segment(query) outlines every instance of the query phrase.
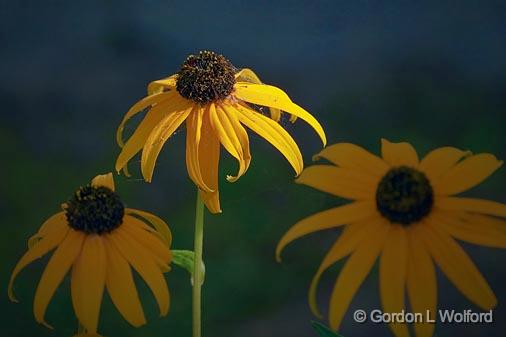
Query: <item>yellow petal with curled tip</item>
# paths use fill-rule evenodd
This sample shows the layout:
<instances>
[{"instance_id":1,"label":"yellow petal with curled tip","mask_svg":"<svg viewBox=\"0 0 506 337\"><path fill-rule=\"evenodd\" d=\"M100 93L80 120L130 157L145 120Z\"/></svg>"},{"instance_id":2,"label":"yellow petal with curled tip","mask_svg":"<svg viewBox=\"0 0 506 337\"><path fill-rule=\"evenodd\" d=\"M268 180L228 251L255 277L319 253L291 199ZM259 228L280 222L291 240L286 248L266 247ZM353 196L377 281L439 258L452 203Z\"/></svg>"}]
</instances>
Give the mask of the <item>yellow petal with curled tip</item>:
<instances>
[{"instance_id":1,"label":"yellow petal with curled tip","mask_svg":"<svg viewBox=\"0 0 506 337\"><path fill-rule=\"evenodd\" d=\"M406 278L408 258L408 242L406 230L400 225L392 225L389 233L385 241L384 247L380 259L379 271L380 287L380 293L383 311L385 313L398 313L404 311L404 295L406 282ZM407 327L404 323L396 322L388 324L396 337L408 337L409 333Z\"/></svg>"},{"instance_id":2,"label":"yellow petal with curled tip","mask_svg":"<svg viewBox=\"0 0 506 337\"><path fill-rule=\"evenodd\" d=\"M219 196L218 179L219 170L220 148L220 142L218 138L215 134L211 126L209 113L209 109L204 113L202 127L202 138L199 147L199 160L202 170L202 176L207 185L214 191L212 192L208 192L200 191L200 194L206 206L211 213L221 213L221 209Z\"/></svg>"},{"instance_id":3,"label":"yellow petal with curled tip","mask_svg":"<svg viewBox=\"0 0 506 337\"><path fill-rule=\"evenodd\" d=\"M362 283L370 271L383 247L386 236L390 226L380 226L376 231L367 236L361 242L347 261L340 272L332 292L329 307L329 317L330 327L335 330L338 330L344 315L348 308L352 299Z\"/></svg>"},{"instance_id":4,"label":"yellow petal with curled tip","mask_svg":"<svg viewBox=\"0 0 506 337\"><path fill-rule=\"evenodd\" d=\"M204 111L202 107L196 106L195 107L186 120L186 128L187 132L186 136L186 164L188 173L192 181L197 185L199 189L209 192L214 191L209 187L207 186L203 178L199 160L199 144L201 140L201 132L203 113Z\"/></svg>"},{"instance_id":5,"label":"yellow petal with curled tip","mask_svg":"<svg viewBox=\"0 0 506 337\"><path fill-rule=\"evenodd\" d=\"M244 153L239 139L227 114L218 106L211 104L209 108L209 112L210 122L215 134L216 134L224 148L238 161L239 165L237 176L227 176L228 180L234 181L241 177L246 172L246 163L244 159Z\"/></svg>"},{"instance_id":6,"label":"yellow petal with curled tip","mask_svg":"<svg viewBox=\"0 0 506 337\"><path fill-rule=\"evenodd\" d=\"M283 111L287 112L300 118L309 124L317 133L320 137L324 146L326 145L326 135L321 125L310 113L291 101L289 97L280 89L269 85L251 84L240 82L235 84L234 89L235 89L234 94L238 99L254 104L277 108Z\"/></svg>"},{"instance_id":7,"label":"yellow petal with curled tip","mask_svg":"<svg viewBox=\"0 0 506 337\"><path fill-rule=\"evenodd\" d=\"M115 247L129 263L139 274L151 290L158 304L161 316L165 316L168 312L169 308L170 300L168 288L160 268L145 250L146 249L128 237L121 226L111 233L106 235L107 240L113 243Z\"/></svg>"},{"instance_id":8,"label":"yellow petal with curled tip","mask_svg":"<svg viewBox=\"0 0 506 337\"><path fill-rule=\"evenodd\" d=\"M13 271L10 278L8 288L8 296L11 301L17 302L13 292L13 284L19 272L32 262L46 254L60 244L65 238L69 230L69 228L64 217L64 213L61 212L48 219L43 225L39 231L37 241L31 243L33 244L18 262Z\"/></svg>"},{"instance_id":9,"label":"yellow petal with curled tip","mask_svg":"<svg viewBox=\"0 0 506 337\"><path fill-rule=\"evenodd\" d=\"M482 199L469 198L455 197L441 197L436 199L435 206L440 209L445 210L451 210L471 212L486 214L492 215L500 217L506 217L506 204L498 202Z\"/></svg>"},{"instance_id":10,"label":"yellow petal with curled tip","mask_svg":"<svg viewBox=\"0 0 506 337\"><path fill-rule=\"evenodd\" d=\"M234 107L237 107L239 121L270 143L283 154L294 169L297 176L303 171L303 158L297 145L293 139L279 124L264 116L250 109L240 105Z\"/></svg>"},{"instance_id":11,"label":"yellow petal with curled tip","mask_svg":"<svg viewBox=\"0 0 506 337\"><path fill-rule=\"evenodd\" d=\"M423 243L421 236L423 232L418 231L418 228L424 225L425 224L416 225L408 231L409 246L409 252L407 278L407 291L411 308L413 313L421 313L425 316L428 311L431 319L436 319L437 295L437 285L436 274L434 264L428 252ZM432 337L434 330L434 324L426 322L416 322L414 328L417 337Z\"/></svg>"},{"instance_id":12,"label":"yellow petal with curled tip","mask_svg":"<svg viewBox=\"0 0 506 337\"><path fill-rule=\"evenodd\" d=\"M467 297L472 302L484 310L489 310L495 307L497 303L497 299L489 285L470 258L460 246L450 236L439 229L436 223L427 221L427 226L420 228L424 233L421 237L430 253L433 258L447 277L463 295Z\"/></svg>"},{"instance_id":13,"label":"yellow petal with curled tip","mask_svg":"<svg viewBox=\"0 0 506 337\"><path fill-rule=\"evenodd\" d=\"M189 115L193 108L193 104L188 103L178 107L181 109L169 114L164 118L158 124L151 132L144 145L141 158L141 170L145 180L151 182L157 158L164 144L174 133Z\"/></svg>"},{"instance_id":14,"label":"yellow petal with curled tip","mask_svg":"<svg viewBox=\"0 0 506 337\"><path fill-rule=\"evenodd\" d=\"M171 92L167 93L161 93L150 96L145 97L133 105L128 111L124 117L117 130L116 137L117 142L120 147L124 146L123 136L123 132L126 122L138 113L142 112L145 109L153 105L161 102L168 99L175 97L175 94Z\"/></svg>"},{"instance_id":15,"label":"yellow petal with curled tip","mask_svg":"<svg viewBox=\"0 0 506 337\"><path fill-rule=\"evenodd\" d=\"M452 147L441 147L430 152L421 160L420 164L419 169L422 170L431 182L436 181L441 175L445 173L458 162L458 161L471 152L467 151L463 151L459 149Z\"/></svg>"},{"instance_id":16,"label":"yellow petal with curled tip","mask_svg":"<svg viewBox=\"0 0 506 337\"><path fill-rule=\"evenodd\" d=\"M305 235L318 231L333 228L347 224L351 224L377 215L374 202L370 201L358 201L346 205L330 209L310 216L300 221L290 228L283 236L279 242L276 249L276 258L278 262L281 260L280 255L285 246L296 239Z\"/></svg>"},{"instance_id":17,"label":"yellow petal with curled tip","mask_svg":"<svg viewBox=\"0 0 506 337\"><path fill-rule=\"evenodd\" d=\"M36 321L46 326L50 327L44 320L45 311L56 289L62 281L81 251L82 245L86 237L84 233L69 229L68 234L55 251L45 268L36 290L33 306L34 314ZM40 243L33 248L39 247Z\"/></svg>"},{"instance_id":18,"label":"yellow petal with curled tip","mask_svg":"<svg viewBox=\"0 0 506 337\"><path fill-rule=\"evenodd\" d=\"M163 92L165 90L172 90L176 89L177 79L177 75L173 75L166 78L154 81L148 84L148 95L152 95Z\"/></svg>"},{"instance_id":19,"label":"yellow petal with curled tip","mask_svg":"<svg viewBox=\"0 0 506 337\"><path fill-rule=\"evenodd\" d=\"M117 250L114 245L105 238L105 244L107 259L106 282L106 286L112 301L120 313L127 321L135 327L141 326L145 324L146 320L129 264L121 254Z\"/></svg>"},{"instance_id":20,"label":"yellow petal with curled tip","mask_svg":"<svg viewBox=\"0 0 506 337\"><path fill-rule=\"evenodd\" d=\"M79 321L85 328L87 332L96 333L97 329L101 304L105 285L107 265L107 258L104 245L105 241L101 235L95 234L89 234L86 238L79 256L72 267L71 285L72 301L75 313Z\"/></svg>"},{"instance_id":21,"label":"yellow petal with curled tip","mask_svg":"<svg viewBox=\"0 0 506 337\"><path fill-rule=\"evenodd\" d=\"M369 200L373 199L376 191L379 180L355 170L345 168L337 167L333 165L315 165L306 168L296 180L297 183L306 185L314 188L343 198L355 200Z\"/></svg>"},{"instance_id":22,"label":"yellow petal with curled tip","mask_svg":"<svg viewBox=\"0 0 506 337\"><path fill-rule=\"evenodd\" d=\"M308 295L309 303L311 310L317 317L321 319L322 315L318 308L316 295L319 282L324 271L341 259L352 253L363 238L369 233L374 231L376 227L380 225L381 219L376 218L371 220L358 222L352 225L349 225L345 227L342 233L326 255L319 267L311 282Z\"/></svg>"},{"instance_id":23,"label":"yellow petal with curled tip","mask_svg":"<svg viewBox=\"0 0 506 337\"><path fill-rule=\"evenodd\" d=\"M432 183L435 193L439 194L448 195L458 194L475 186L482 182L500 167L502 166L503 162L498 160L494 155L484 153L471 156L466 158L454 166L445 173L440 176L441 177Z\"/></svg>"},{"instance_id":24,"label":"yellow petal with curled tip","mask_svg":"<svg viewBox=\"0 0 506 337\"><path fill-rule=\"evenodd\" d=\"M256 84L263 84L259 78L252 70L247 68L242 68L239 72L235 74L236 81L239 82L246 82ZM281 117L281 112L279 109L273 108L269 108L271 118L278 123ZM297 117L292 115L290 119L291 122L295 122L296 118Z\"/></svg>"},{"instance_id":25,"label":"yellow petal with curled tip","mask_svg":"<svg viewBox=\"0 0 506 337\"><path fill-rule=\"evenodd\" d=\"M406 142L392 143L385 139L381 139L381 150L382 156L385 161L392 166L400 166L404 165L413 167L417 167L419 163L418 155L412 145Z\"/></svg>"},{"instance_id":26,"label":"yellow petal with curled tip","mask_svg":"<svg viewBox=\"0 0 506 337\"><path fill-rule=\"evenodd\" d=\"M247 133L243 126L242 126L238 117L239 112L233 107L229 105L222 105L222 111L226 114L235 133L236 134L242 149L244 165L245 165L245 171L247 171L250 165L251 159L249 140L248 134Z\"/></svg>"},{"instance_id":27,"label":"yellow petal with curled tip","mask_svg":"<svg viewBox=\"0 0 506 337\"><path fill-rule=\"evenodd\" d=\"M115 184L114 179L112 173L106 173L108 174L98 175L92 179L91 184L94 187L102 187L100 186L106 187L113 191L115 191Z\"/></svg>"},{"instance_id":28,"label":"yellow petal with curled tip","mask_svg":"<svg viewBox=\"0 0 506 337\"><path fill-rule=\"evenodd\" d=\"M166 222L157 216L153 214L140 210L130 208L126 208L125 211L126 214L132 214L138 216L152 225L161 236L168 247L170 247L172 242L172 235L169 227Z\"/></svg>"}]
</instances>

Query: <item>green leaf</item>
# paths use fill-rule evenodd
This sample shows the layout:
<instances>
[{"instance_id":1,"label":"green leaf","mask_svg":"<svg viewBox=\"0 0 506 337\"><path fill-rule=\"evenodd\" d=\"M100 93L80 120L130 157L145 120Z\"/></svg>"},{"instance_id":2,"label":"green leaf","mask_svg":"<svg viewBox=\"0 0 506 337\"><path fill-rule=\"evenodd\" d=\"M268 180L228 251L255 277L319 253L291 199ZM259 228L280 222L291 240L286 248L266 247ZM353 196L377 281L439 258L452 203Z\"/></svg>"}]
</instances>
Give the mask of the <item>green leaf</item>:
<instances>
[{"instance_id":1,"label":"green leaf","mask_svg":"<svg viewBox=\"0 0 506 337\"><path fill-rule=\"evenodd\" d=\"M311 324L315 330L316 330L320 337L342 337L342 336L333 331L326 326L316 321L311 321Z\"/></svg>"},{"instance_id":2,"label":"green leaf","mask_svg":"<svg viewBox=\"0 0 506 337\"><path fill-rule=\"evenodd\" d=\"M193 251L187 250L172 250L172 263L184 269L190 273L191 277L191 282L193 285L194 263L195 255ZM204 283L205 275L205 266L202 260L201 268L202 280L202 284Z\"/></svg>"}]
</instances>

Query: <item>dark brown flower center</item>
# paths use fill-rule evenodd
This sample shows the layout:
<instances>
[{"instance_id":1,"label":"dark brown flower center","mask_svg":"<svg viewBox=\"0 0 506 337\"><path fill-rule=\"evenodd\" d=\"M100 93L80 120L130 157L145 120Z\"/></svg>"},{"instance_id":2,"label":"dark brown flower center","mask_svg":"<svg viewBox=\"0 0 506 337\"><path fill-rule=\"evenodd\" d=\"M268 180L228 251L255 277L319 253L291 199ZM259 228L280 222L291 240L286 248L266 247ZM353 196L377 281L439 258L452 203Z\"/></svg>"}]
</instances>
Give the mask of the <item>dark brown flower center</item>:
<instances>
[{"instance_id":1,"label":"dark brown flower center","mask_svg":"<svg viewBox=\"0 0 506 337\"><path fill-rule=\"evenodd\" d=\"M403 166L393 168L382 178L378 186L376 194L376 202L379 212L392 223L399 223L406 226L418 221L430 213L434 202L434 196L432 187L424 173L409 167Z\"/></svg>"},{"instance_id":2,"label":"dark brown flower center","mask_svg":"<svg viewBox=\"0 0 506 337\"><path fill-rule=\"evenodd\" d=\"M177 80L176 89L183 97L201 104L204 104L226 98L232 92L235 81L235 67L223 56L210 51L202 51L197 55L190 55L182 65L177 75Z\"/></svg>"},{"instance_id":3,"label":"dark brown flower center","mask_svg":"<svg viewBox=\"0 0 506 337\"><path fill-rule=\"evenodd\" d=\"M67 220L69 225L76 230L82 231L88 234L99 234L108 233L120 226L123 220L124 212L124 206L117 194L110 189L102 186L98 187L88 185L78 189L69 201L65 204L64 208Z\"/></svg>"}]
</instances>

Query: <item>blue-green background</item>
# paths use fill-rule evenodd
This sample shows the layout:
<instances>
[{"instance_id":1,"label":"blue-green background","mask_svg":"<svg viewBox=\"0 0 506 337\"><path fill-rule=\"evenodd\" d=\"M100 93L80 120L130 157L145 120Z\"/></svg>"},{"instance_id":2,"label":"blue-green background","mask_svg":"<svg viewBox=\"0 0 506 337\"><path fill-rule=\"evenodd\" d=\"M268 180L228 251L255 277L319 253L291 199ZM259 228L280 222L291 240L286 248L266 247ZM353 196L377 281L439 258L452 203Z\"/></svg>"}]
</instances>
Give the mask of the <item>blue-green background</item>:
<instances>
[{"instance_id":1,"label":"blue-green background","mask_svg":"<svg viewBox=\"0 0 506 337\"><path fill-rule=\"evenodd\" d=\"M294 100L312 112L324 125L330 142L355 142L378 154L380 138L410 141L422 154L435 147L451 145L477 152L491 152L506 159L505 121L506 105L506 6L504 1L253 1L0 1L0 288L5 289L13 266L26 249L26 240L75 190L97 174L112 170L118 151L114 138L116 128L128 107L145 94L146 83L174 72L187 55L207 48L224 54L238 67L252 67L265 82L284 88ZM293 171L278 152L258 136L251 134L253 162L248 174L232 185L223 176L236 171L236 164L227 157L220 166L223 215L207 216L205 246L207 278L204 288L204 329L206 337L313 337L306 297L310 278L340 230L322 232L297 241L285 250L283 265L274 262L274 248L281 235L299 219L342 202L323 193L293 183ZM173 230L175 248L191 248L195 190L187 176L184 161L184 130L167 143L159 159L153 184L144 184L136 169L132 178L117 177L117 188L127 206L148 210L165 218ZM31 307L35 288L47 258L28 267L19 277L16 286L20 304L9 303L5 291L0 292L0 335L6 337L57 336L70 337L75 329L67 279L58 291L47 312L47 320L57 328L54 332L34 323ZM140 329L130 328L105 297L99 328L106 337L146 336L151 337L190 336L190 284L186 272L175 267L167 276L172 296L170 316L159 319L154 301L144 283L138 282L149 324ZM506 327L506 251L464 245L500 298L493 325L437 325L436 336L502 336ZM392 336L386 325L355 324L351 317L354 309L379 309L377 274L374 270L355 298L340 331L346 336ZM321 145L315 134L301 120L294 125L284 120L283 125L297 138L308 166ZM504 168L468 194L505 202L506 177ZM449 309L476 309L440 274L439 307ZM320 288L320 302L325 310L339 264L326 274Z\"/></svg>"}]
</instances>

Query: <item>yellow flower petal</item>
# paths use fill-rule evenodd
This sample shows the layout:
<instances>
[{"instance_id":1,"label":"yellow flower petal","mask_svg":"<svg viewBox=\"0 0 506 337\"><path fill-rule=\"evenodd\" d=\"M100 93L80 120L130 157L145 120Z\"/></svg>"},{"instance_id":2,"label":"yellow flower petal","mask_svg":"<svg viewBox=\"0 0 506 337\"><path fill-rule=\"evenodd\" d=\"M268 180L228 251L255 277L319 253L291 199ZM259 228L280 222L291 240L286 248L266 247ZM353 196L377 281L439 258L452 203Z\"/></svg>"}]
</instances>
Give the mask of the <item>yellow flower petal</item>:
<instances>
[{"instance_id":1,"label":"yellow flower petal","mask_svg":"<svg viewBox=\"0 0 506 337\"><path fill-rule=\"evenodd\" d=\"M133 105L129 110L124 117L117 130L116 139L118 144L122 147L124 146L123 135L124 126L128 120L138 113L142 112L145 109L155 104L158 104L164 100L169 100L174 98L175 94L171 92L167 93L161 93L154 95L145 97Z\"/></svg>"},{"instance_id":2,"label":"yellow flower petal","mask_svg":"<svg viewBox=\"0 0 506 337\"><path fill-rule=\"evenodd\" d=\"M347 261L340 272L332 292L329 307L329 317L330 327L334 330L338 330L344 315L348 308L355 294L374 264L382 248L390 226L382 226L372 233L363 240L361 242Z\"/></svg>"},{"instance_id":3,"label":"yellow flower petal","mask_svg":"<svg viewBox=\"0 0 506 337\"><path fill-rule=\"evenodd\" d=\"M72 269L71 285L72 301L75 313L80 323L85 327L87 332L96 333L106 276L107 261L103 238L99 235L95 234L87 235L82 248L82 250Z\"/></svg>"},{"instance_id":4,"label":"yellow flower petal","mask_svg":"<svg viewBox=\"0 0 506 337\"><path fill-rule=\"evenodd\" d=\"M326 138L325 133L321 125L310 113L291 101L289 97L280 89L269 85L251 84L240 82L235 84L234 88L235 90L234 95L239 99L254 104L276 108L296 116L307 122L317 133L320 137L324 147L326 144Z\"/></svg>"},{"instance_id":5,"label":"yellow flower petal","mask_svg":"<svg viewBox=\"0 0 506 337\"><path fill-rule=\"evenodd\" d=\"M301 174L303 167L303 160L299 148L293 139L279 124L268 118L248 108L238 105L237 106L239 121L270 143L281 152L295 170L297 175Z\"/></svg>"},{"instance_id":6,"label":"yellow flower petal","mask_svg":"<svg viewBox=\"0 0 506 337\"><path fill-rule=\"evenodd\" d=\"M132 158L142 149L146 142L146 141L153 130L167 115L175 111L174 109L180 106L181 104L186 103L183 99L177 96L173 96L171 99L167 99L162 102L157 104L150 109L135 131L123 147L116 161L115 167L118 172L126 167L128 161Z\"/></svg>"},{"instance_id":7,"label":"yellow flower petal","mask_svg":"<svg viewBox=\"0 0 506 337\"><path fill-rule=\"evenodd\" d=\"M247 82L255 84L263 84L259 78L252 70L247 68L242 68L239 72L235 74L236 81L239 82ZM281 116L281 112L279 109L273 108L269 108L270 112L271 118L277 122L279 122ZM296 116L293 121L294 122L296 118Z\"/></svg>"},{"instance_id":8,"label":"yellow flower petal","mask_svg":"<svg viewBox=\"0 0 506 337\"><path fill-rule=\"evenodd\" d=\"M236 109L229 105L223 105L222 110L227 116L236 135L239 141L240 145L242 149L244 165L245 167L244 171L247 171L250 165L251 159L249 140L248 134L244 128L241 124L238 117L238 113ZM236 179L231 178L227 177L228 181L234 182Z\"/></svg>"},{"instance_id":9,"label":"yellow flower petal","mask_svg":"<svg viewBox=\"0 0 506 337\"><path fill-rule=\"evenodd\" d=\"M305 169L297 179L296 182L300 184L304 184L314 188L343 198L355 200L370 200L374 199L378 181L370 176L351 169L337 167L332 165L314 165Z\"/></svg>"},{"instance_id":10,"label":"yellow flower petal","mask_svg":"<svg viewBox=\"0 0 506 337\"><path fill-rule=\"evenodd\" d=\"M479 213L493 215L501 217L506 217L506 204L501 203L493 201L482 199L467 198L457 197L442 197L436 199L435 206L440 209L445 210L453 210Z\"/></svg>"},{"instance_id":11,"label":"yellow flower petal","mask_svg":"<svg viewBox=\"0 0 506 337\"><path fill-rule=\"evenodd\" d=\"M378 215L373 201L358 201L346 205L330 209L310 216L300 221L290 228L283 236L279 242L276 249L276 258L278 262L281 260L280 255L285 246L294 240L305 235L318 231L353 223Z\"/></svg>"},{"instance_id":12,"label":"yellow flower petal","mask_svg":"<svg viewBox=\"0 0 506 337\"><path fill-rule=\"evenodd\" d=\"M432 319L436 319L437 295L437 285L436 274L434 264L427 250L423 244L421 236L423 232L418 232L417 228L424 225L420 224L408 231L409 243L409 255L407 277L407 290L411 307L413 313L422 313L424 317L428 311ZM420 322L416 322L414 328L417 337L432 337L434 330L434 323Z\"/></svg>"},{"instance_id":13,"label":"yellow flower petal","mask_svg":"<svg viewBox=\"0 0 506 337\"><path fill-rule=\"evenodd\" d=\"M13 284L19 272L32 262L46 254L60 244L64 239L69 229L66 223L65 214L61 212L48 219L42 226L38 233L37 241L32 243L29 249L19 261L12 272L8 287L8 295L11 301L17 302L13 292Z\"/></svg>"},{"instance_id":14,"label":"yellow flower petal","mask_svg":"<svg viewBox=\"0 0 506 337\"><path fill-rule=\"evenodd\" d=\"M506 248L506 221L488 216L477 214L469 214L457 212L434 212L433 217L435 224L457 239L479 245L500 248Z\"/></svg>"},{"instance_id":15,"label":"yellow flower petal","mask_svg":"<svg viewBox=\"0 0 506 337\"><path fill-rule=\"evenodd\" d=\"M406 280L407 266L408 260L407 255L408 244L406 230L400 225L393 225L386 239L380 259L379 273L380 287L380 293L383 311L385 313L398 313L404 310L404 296ZM410 336L407 327L404 323L395 323L388 324L396 337L403 337Z\"/></svg>"},{"instance_id":16,"label":"yellow flower petal","mask_svg":"<svg viewBox=\"0 0 506 337\"><path fill-rule=\"evenodd\" d=\"M144 145L141 158L141 170L145 180L151 182L156 161L161 150L166 141L169 139L189 115L193 108L193 104L185 103L178 107L176 111L165 116L151 132Z\"/></svg>"},{"instance_id":17,"label":"yellow flower petal","mask_svg":"<svg viewBox=\"0 0 506 337\"><path fill-rule=\"evenodd\" d=\"M162 219L155 215L138 209L126 208L125 210L125 214L129 214L137 216L146 221L155 228L158 233L159 233L167 246L170 247L172 242L172 235L169 227L166 222L162 220Z\"/></svg>"},{"instance_id":18,"label":"yellow flower petal","mask_svg":"<svg viewBox=\"0 0 506 337\"><path fill-rule=\"evenodd\" d=\"M237 159L239 166L238 172L236 176L227 176L228 180L234 181L241 177L245 172L247 168L243 149L240 141L235 131L227 114L218 106L211 104L209 108L210 123L216 135L224 147L233 157Z\"/></svg>"},{"instance_id":19,"label":"yellow flower petal","mask_svg":"<svg viewBox=\"0 0 506 337\"><path fill-rule=\"evenodd\" d=\"M400 166L404 165L413 167L417 167L419 163L418 156L414 148L407 142L393 143L385 139L381 139L381 148L382 156L385 161L392 166Z\"/></svg>"},{"instance_id":20,"label":"yellow flower petal","mask_svg":"<svg viewBox=\"0 0 506 337\"><path fill-rule=\"evenodd\" d=\"M375 231L376 228L381 225L385 225L383 220L375 217L374 219L358 222L352 225L347 225L344 229L342 233L326 255L313 278L308 292L309 303L311 310L317 317L321 319L322 315L318 309L316 293L320 279L324 271L341 259L353 252L362 239L368 234Z\"/></svg>"},{"instance_id":21,"label":"yellow flower petal","mask_svg":"<svg viewBox=\"0 0 506 337\"><path fill-rule=\"evenodd\" d=\"M421 160L419 168L427 176L430 181L436 181L441 175L445 173L451 168L462 158L471 152L461 150L453 147L441 147L430 152Z\"/></svg>"},{"instance_id":22,"label":"yellow flower petal","mask_svg":"<svg viewBox=\"0 0 506 337\"><path fill-rule=\"evenodd\" d=\"M111 233L106 235L107 239L113 243L115 247L121 254L132 266L144 280L151 290L158 304L160 312L160 315L164 316L168 313L170 301L169 292L165 281L162 272L156 262L151 259L145 249L122 232L125 230L120 227Z\"/></svg>"},{"instance_id":23,"label":"yellow flower petal","mask_svg":"<svg viewBox=\"0 0 506 337\"><path fill-rule=\"evenodd\" d=\"M464 296L481 308L485 310L490 310L496 306L497 300L493 292L487 282L466 253L450 236L437 228L437 224L433 224L427 221L427 226L423 227L424 234L421 237L433 258L447 277Z\"/></svg>"},{"instance_id":24,"label":"yellow flower petal","mask_svg":"<svg viewBox=\"0 0 506 337\"><path fill-rule=\"evenodd\" d=\"M171 75L169 77L151 82L148 86L148 95L151 95L163 92L165 90L172 90L176 89L177 79L177 75Z\"/></svg>"},{"instance_id":25,"label":"yellow flower petal","mask_svg":"<svg viewBox=\"0 0 506 337\"><path fill-rule=\"evenodd\" d=\"M37 322L50 327L44 320L44 315L47 307L56 289L63 279L78 256L85 238L85 234L74 230L70 229L64 240L61 243L55 251L48 263L39 282L35 295L33 307L35 318ZM42 244L41 242L33 248L35 248Z\"/></svg>"},{"instance_id":26,"label":"yellow flower petal","mask_svg":"<svg viewBox=\"0 0 506 337\"><path fill-rule=\"evenodd\" d=\"M318 154L313 157L313 160L317 160L324 157L327 160L340 167L354 169L371 175L375 177L383 177L389 169L389 167L382 159L359 146L348 143L339 143L328 146Z\"/></svg>"},{"instance_id":27,"label":"yellow flower petal","mask_svg":"<svg viewBox=\"0 0 506 337\"><path fill-rule=\"evenodd\" d=\"M435 192L439 194L448 195L458 194L475 186L482 182L501 166L502 166L503 162L496 159L496 157L490 154L477 154L469 157L463 160L453 167L439 178L438 180L432 182Z\"/></svg>"},{"instance_id":28,"label":"yellow flower petal","mask_svg":"<svg viewBox=\"0 0 506 337\"><path fill-rule=\"evenodd\" d=\"M221 213L221 209L219 195L218 180L220 152L220 143L211 126L208 110L204 115L202 127L202 136L199 148L199 160L202 171L202 176L207 185L214 191L212 192L207 192L201 191L200 194L205 204L211 213Z\"/></svg>"},{"instance_id":29,"label":"yellow flower petal","mask_svg":"<svg viewBox=\"0 0 506 337\"><path fill-rule=\"evenodd\" d=\"M186 162L187 170L191 180L201 189L208 192L212 192L214 190L207 186L202 177L202 175L199 160L199 145L201 138L201 132L203 109L196 106L186 120L186 128L187 132L186 145Z\"/></svg>"},{"instance_id":30,"label":"yellow flower petal","mask_svg":"<svg viewBox=\"0 0 506 337\"><path fill-rule=\"evenodd\" d=\"M114 179L112 173L106 173L108 174L98 175L92 179L91 184L94 187L102 187L100 186L106 187L113 191L115 191L115 184Z\"/></svg>"},{"instance_id":31,"label":"yellow flower petal","mask_svg":"<svg viewBox=\"0 0 506 337\"><path fill-rule=\"evenodd\" d=\"M136 327L144 325L146 321L142 307L130 267L128 263L107 238L104 238L107 258L106 285L111 299L123 317L131 324Z\"/></svg>"}]
</instances>

